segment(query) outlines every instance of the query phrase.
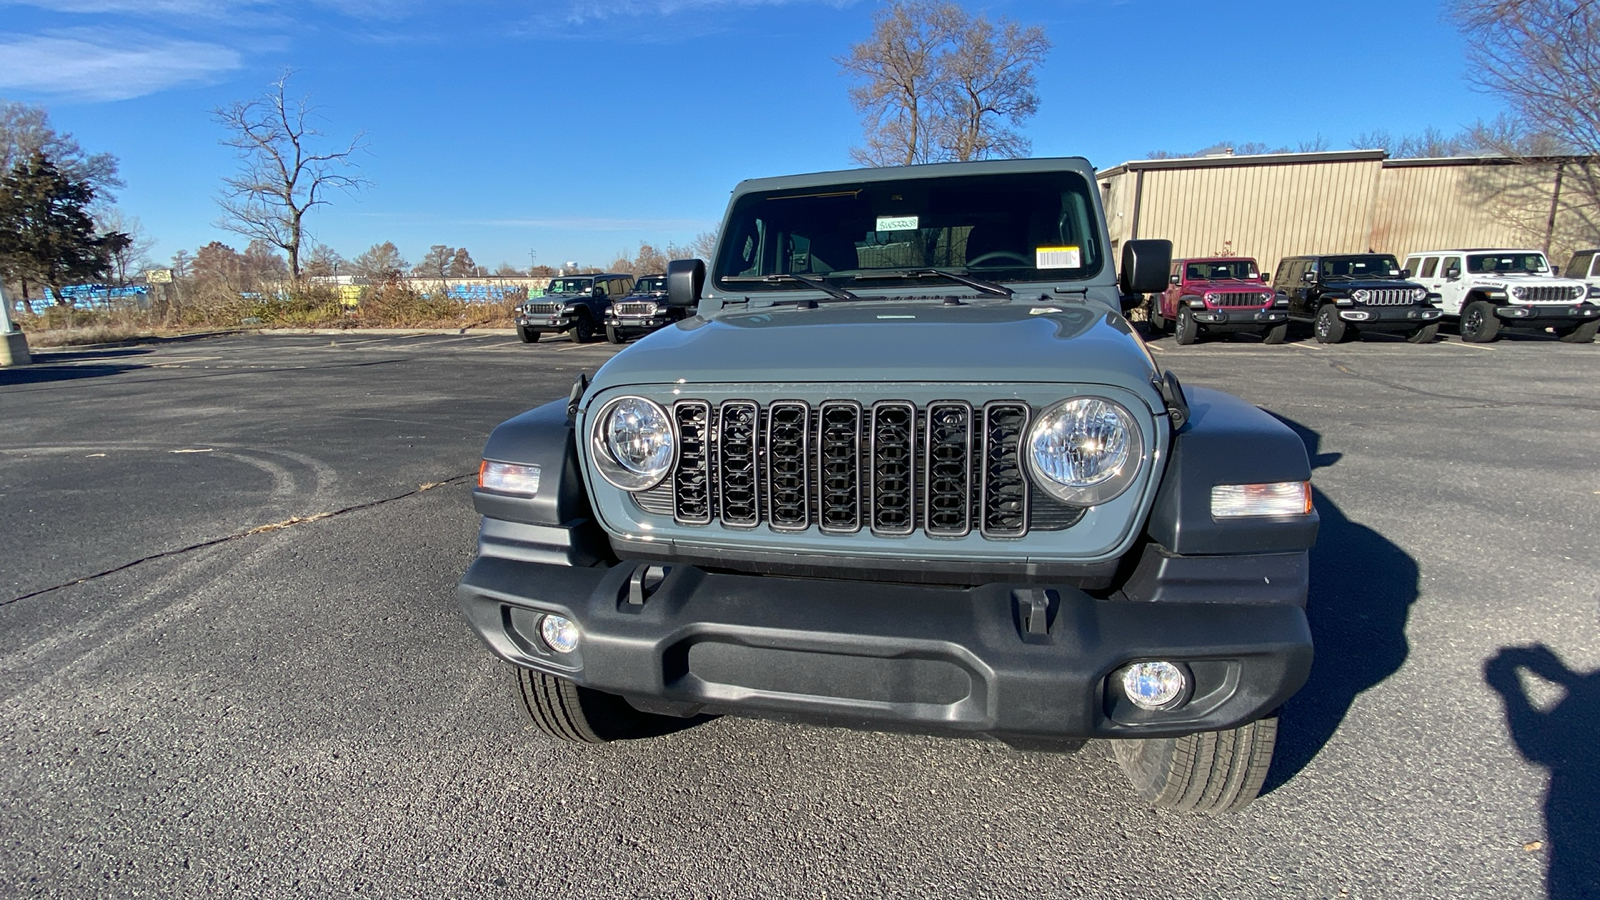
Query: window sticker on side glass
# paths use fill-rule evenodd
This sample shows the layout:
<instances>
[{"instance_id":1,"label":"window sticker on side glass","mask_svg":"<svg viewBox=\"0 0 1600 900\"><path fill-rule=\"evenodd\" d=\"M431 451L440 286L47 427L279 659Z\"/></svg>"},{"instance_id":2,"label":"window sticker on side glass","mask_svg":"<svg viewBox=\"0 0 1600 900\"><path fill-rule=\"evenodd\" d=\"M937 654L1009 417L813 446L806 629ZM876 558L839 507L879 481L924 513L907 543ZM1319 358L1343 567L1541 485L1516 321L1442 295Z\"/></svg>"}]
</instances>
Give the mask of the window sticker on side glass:
<instances>
[{"instance_id":1,"label":"window sticker on side glass","mask_svg":"<svg viewBox=\"0 0 1600 900\"><path fill-rule=\"evenodd\" d=\"M885 217L881 216L876 219L875 231L881 232L918 230L919 216Z\"/></svg>"},{"instance_id":2,"label":"window sticker on side glass","mask_svg":"<svg viewBox=\"0 0 1600 900\"><path fill-rule=\"evenodd\" d=\"M1082 264L1080 248L1076 246L1066 246L1062 247L1036 247L1036 269L1065 268L1080 268Z\"/></svg>"}]
</instances>

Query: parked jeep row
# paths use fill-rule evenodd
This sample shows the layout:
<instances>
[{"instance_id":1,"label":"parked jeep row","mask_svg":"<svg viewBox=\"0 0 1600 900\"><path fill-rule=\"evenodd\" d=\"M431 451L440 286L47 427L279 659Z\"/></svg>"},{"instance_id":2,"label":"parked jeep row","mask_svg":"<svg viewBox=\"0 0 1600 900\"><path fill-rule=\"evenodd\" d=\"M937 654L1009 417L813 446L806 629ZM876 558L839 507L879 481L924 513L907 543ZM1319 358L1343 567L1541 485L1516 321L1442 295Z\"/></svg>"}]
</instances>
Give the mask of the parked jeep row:
<instances>
[{"instance_id":1,"label":"parked jeep row","mask_svg":"<svg viewBox=\"0 0 1600 900\"><path fill-rule=\"evenodd\" d=\"M1463 342L1495 341L1503 331L1541 332L1549 328L1565 342L1590 343L1600 330L1600 250L1581 251L1572 257L1564 279L1539 250L1486 248L1427 251L1409 255L1404 268L1393 255L1372 253L1303 255L1283 258L1270 279L1249 257L1211 257L1175 260L1167 290L1150 296L1144 309L1152 334L1173 333L1178 344L1189 345L1208 335L1242 332L1259 333L1264 343L1281 343L1293 327L1305 328L1322 344L1350 341L1369 331L1400 334L1413 343L1433 342L1444 320L1457 323Z\"/></svg>"}]
</instances>

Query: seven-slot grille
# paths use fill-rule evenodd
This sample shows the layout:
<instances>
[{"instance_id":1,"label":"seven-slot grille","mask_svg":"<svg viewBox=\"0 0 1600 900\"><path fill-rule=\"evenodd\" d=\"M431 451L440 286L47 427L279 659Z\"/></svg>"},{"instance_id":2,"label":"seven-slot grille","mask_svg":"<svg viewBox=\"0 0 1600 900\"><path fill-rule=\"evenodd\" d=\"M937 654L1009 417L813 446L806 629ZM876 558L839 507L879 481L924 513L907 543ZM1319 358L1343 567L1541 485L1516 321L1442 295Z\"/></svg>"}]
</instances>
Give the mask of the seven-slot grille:
<instances>
[{"instance_id":1,"label":"seven-slot grille","mask_svg":"<svg viewBox=\"0 0 1600 900\"><path fill-rule=\"evenodd\" d=\"M1271 295L1263 296L1263 292L1251 291L1241 292L1221 292L1212 294L1214 305L1226 307L1256 307L1263 306L1270 302Z\"/></svg>"},{"instance_id":2,"label":"seven-slot grille","mask_svg":"<svg viewBox=\"0 0 1600 900\"><path fill-rule=\"evenodd\" d=\"M634 301L630 302L620 302L612 304L612 310L615 315L622 316L651 316L657 312L657 305L650 301Z\"/></svg>"},{"instance_id":3,"label":"seven-slot grille","mask_svg":"<svg viewBox=\"0 0 1600 900\"><path fill-rule=\"evenodd\" d=\"M1584 288L1565 286L1521 286L1513 289L1513 296L1521 300L1529 302L1569 302L1580 299L1587 293Z\"/></svg>"},{"instance_id":4,"label":"seven-slot grille","mask_svg":"<svg viewBox=\"0 0 1600 900\"><path fill-rule=\"evenodd\" d=\"M554 302L530 302L525 305L526 312L531 315L548 314L553 314L561 310L562 304Z\"/></svg>"},{"instance_id":5,"label":"seven-slot grille","mask_svg":"<svg viewBox=\"0 0 1600 900\"><path fill-rule=\"evenodd\" d=\"M1391 306L1408 305L1415 302L1412 296L1413 288L1370 289L1365 304L1371 306Z\"/></svg>"},{"instance_id":6,"label":"seven-slot grille","mask_svg":"<svg viewBox=\"0 0 1600 900\"><path fill-rule=\"evenodd\" d=\"M960 537L976 531L989 538L1019 538L1028 534L1031 490L1023 470L1022 441L1032 413L1024 401L994 401L978 407L962 401L937 401L920 408L910 401L886 400L866 406L846 399L813 403L782 399L762 406L751 400L713 402L681 399L670 410L680 440L677 460L662 486L635 497L642 507L686 525L766 526L776 531L802 531L815 526L824 533L870 532L884 536L909 535L919 530L936 537Z\"/></svg>"}]
</instances>

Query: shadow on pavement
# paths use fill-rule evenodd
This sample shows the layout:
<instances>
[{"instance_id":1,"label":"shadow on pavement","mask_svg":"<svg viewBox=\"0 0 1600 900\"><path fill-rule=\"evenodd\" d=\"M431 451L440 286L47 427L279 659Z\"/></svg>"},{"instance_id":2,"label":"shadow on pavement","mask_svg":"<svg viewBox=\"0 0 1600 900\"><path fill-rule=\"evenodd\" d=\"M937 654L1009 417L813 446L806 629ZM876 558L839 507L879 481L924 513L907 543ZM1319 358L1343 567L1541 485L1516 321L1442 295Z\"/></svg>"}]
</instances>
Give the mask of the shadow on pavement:
<instances>
[{"instance_id":1,"label":"shadow on pavement","mask_svg":"<svg viewBox=\"0 0 1600 900\"><path fill-rule=\"evenodd\" d=\"M1570 900L1600 896L1600 848L1595 839L1596 811L1600 804L1600 768L1595 767L1594 750L1600 731L1600 670L1583 673L1572 670L1551 650L1542 644L1528 647L1505 647L1483 664L1484 679L1504 700L1509 733L1523 758L1549 770L1549 787L1543 804L1549 845L1547 884L1550 900ZM1565 695L1549 709L1539 709L1528 695L1519 672L1540 678L1564 689Z\"/></svg>"},{"instance_id":2,"label":"shadow on pavement","mask_svg":"<svg viewBox=\"0 0 1600 900\"><path fill-rule=\"evenodd\" d=\"M0 388L27 385L72 381L118 374L142 367L128 365L106 364L95 364L64 366L36 365L0 368Z\"/></svg>"},{"instance_id":3,"label":"shadow on pavement","mask_svg":"<svg viewBox=\"0 0 1600 900\"><path fill-rule=\"evenodd\" d=\"M1262 793L1273 791L1305 768L1333 736L1358 696L1397 672L1410 653L1406 630L1410 610L1418 595L1419 568L1415 560L1382 534L1348 518L1323 492L1314 490L1314 502L1320 517L1319 538L1311 553L1311 580L1307 611L1315 649L1315 662L1308 682L1286 706L1281 717L1276 752ZM1278 417L1303 439L1314 470L1334 465L1342 454L1319 452L1320 434L1296 422Z\"/></svg>"},{"instance_id":4,"label":"shadow on pavement","mask_svg":"<svg viewBox=\"0 0 1600 900\"><path fill-rule=\"evenodd\" d=\"M32 351L35 362L45 364L67 362L78 362L90 360L115 359L146 355L154 352L154 348L119 347L115 348L76 349L70 348L47 348Z\"/></svg>"}]
</instances>

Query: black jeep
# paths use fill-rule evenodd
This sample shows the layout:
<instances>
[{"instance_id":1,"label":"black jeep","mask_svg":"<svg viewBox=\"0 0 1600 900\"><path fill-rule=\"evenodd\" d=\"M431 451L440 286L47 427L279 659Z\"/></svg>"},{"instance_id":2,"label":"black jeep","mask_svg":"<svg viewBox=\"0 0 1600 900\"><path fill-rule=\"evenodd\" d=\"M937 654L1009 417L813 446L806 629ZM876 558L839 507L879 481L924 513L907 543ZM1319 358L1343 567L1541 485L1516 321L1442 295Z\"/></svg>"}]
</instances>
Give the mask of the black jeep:
<instances>
[{"instance_id":1,"label":"black jeep","mask_svg":"<svg viewBox=\"0 0 1600 900\"><path fill-rule=\"evenodd\" d=\"M633 289L634 279L632 275L611 273L552 278L543 295L519 306L515 321L519 338L526 343L536 342L541 334L568 332L575 343L587 343L593 340L612 300L626 296Z\"/></svg>"},{"instance_id":2,"label":"black jeep","mask_svg":"<svg viewBox=\"0 0 1600 900\"><path fill-rule=\"evenodd\" d=\"M1411 343L1429 343L1436 338L1442 313L1426 288L1409 280L1410 273L1402 269L1393 254L1361 254L1287 257L1280 261L1274 280L1274 289L1288 296L1289 321L1310 325L1318 341L1331 344L1356 339L1365 330L1403 333Z\"/></svg>"},{"instance_id":3,"label":"black jeep","mask_svg":"<svg viewBox=\"0 0 1600 900\"><path fill-rule=\"evenodd\" d=\"M693 307L673 306L668 300L665 274L640 276L629 295L613 302L605 315L606 338L610 343L621 344L630 338L644 335L681 320L693 313Z\"/></svg>"}]
</instances>

